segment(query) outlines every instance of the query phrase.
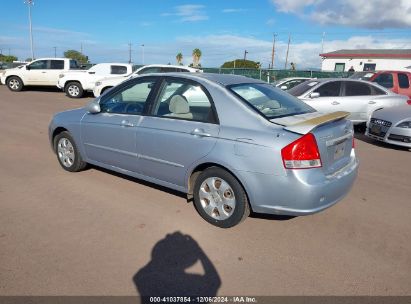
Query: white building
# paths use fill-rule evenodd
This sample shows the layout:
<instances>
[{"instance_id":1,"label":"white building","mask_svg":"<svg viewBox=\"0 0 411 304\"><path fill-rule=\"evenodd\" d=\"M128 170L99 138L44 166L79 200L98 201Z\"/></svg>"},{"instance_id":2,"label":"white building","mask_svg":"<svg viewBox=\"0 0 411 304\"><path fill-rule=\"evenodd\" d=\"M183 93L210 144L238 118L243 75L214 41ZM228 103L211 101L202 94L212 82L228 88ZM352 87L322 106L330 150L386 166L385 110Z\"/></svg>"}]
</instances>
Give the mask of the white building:
<instances>
[{"instance_id":1,"label":"white building","mask_svg":"<svg viewBox=\"0 0 411 304\"><path fill-rule=\"evenodd\" d=\"M340 50L332 52L320 54L322 58L322 71L339 71L337 72L348 71L352 66L355 71L369 71L392 70L411 71L411 49L357 49L355 50Z\"/></svg>"}]
</instances>

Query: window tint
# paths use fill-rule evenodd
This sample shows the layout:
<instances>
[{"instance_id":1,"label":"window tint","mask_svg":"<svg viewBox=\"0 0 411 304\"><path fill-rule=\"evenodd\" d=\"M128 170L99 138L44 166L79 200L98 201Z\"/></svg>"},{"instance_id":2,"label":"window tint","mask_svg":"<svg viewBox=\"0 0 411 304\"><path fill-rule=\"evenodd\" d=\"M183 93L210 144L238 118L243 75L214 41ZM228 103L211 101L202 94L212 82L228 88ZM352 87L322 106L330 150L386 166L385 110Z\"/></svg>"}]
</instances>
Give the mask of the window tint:
<instances>
[{"instance_id":1,"label":"window tint","mask_svg":"<svg viewBox=\"0 0 411 304\"><path fill-rule=\"evenodd\" d=\"M176 68L172 67L161 67L160 71L163 72L167 72L165 73L170 72L177 72L178 70Z\"/></svg>"},{"instance_id":2,"label":"window tint","mask_svg":"<svg viewBox=\"0 0 411 304\"><path fill-rule=\"evenodd\" d=\"M29 68L33 70L43 69L47 69L47 60L39 60L34 62L29 65Z\"/></svg>"},{"instance_id":3,"label":"window tint","mask_svg":"<svg viewBox=\"0 0 411 304\"><path fill-rule=\"evenodd\" d=\"M207 95L203 90L201 86L190 83L187 83L179 81L169 80L165 84L154 108L153 115L171 118L176 118L192 120L213 123L216 121L211 103Z\"/></svg>"},{"instance_id":4,"label":"window tint","mask_svg":"<svg viewBox=\"0 0 411 304\"><path fill-rule=\"evenodd\" d=\"M381 89L376 87L377 86L370 86L372 91L372 95L386 95L387 93Z\"/></svg>"},{"instance_id":5,"label":"window tint","mask_svg":"<svg viewBox=\"0 0 411 304\"><path fill-rule=\"evenodd\" d=\"M79 66L77 61L75 60L70 60L70 70L73 69L80 69L80 66Z\"/></svg>"},{"instance_id":6,"label":"window tint","mask_svg":"<svg viewBox=\"0 0 411 304\"><path fill-rule=\"evenodd\" d=\"M375 71L376 67L376 64L364 64L363 69L363 71Z\"/></svg>"},{"instance_id":7,"label":"window tint","mask_svg":"<svg viewBox=\"0 0 411 304\"><path fill-rule=\"evenodd\" d=\"M345 96L360 96L371 95L371 89L367 84L356 82L351 81L347 81L346 83L345 81Z\"/></svg>"},{"instance_id":8,"label":"window tint","mask_svg":"<svg viewBox=\"0 0 411 304\"><path fill-rule=\"evenodd\" d=\"M409 88L410 84L409 86L409 80L407 75L403 73L398 73L398 77L399 87L402 88Z\"/></svg>"},{"instance_id":9,"label":"window tint","mask_svg":"<svg viewBox=\"0 0 411 304\"><path fill-rule=\"evenodd\" d=\"M308 80L288 90L287 93L297 97L302 95L306 93L306 92L310 90L320 82L316 81L312 81Z\"/></svg>"},{"instance_id":10,"label":"window tint","mask_svg":"<svg viewBox=\"0 0 411 304\"><path fill-rule=\"evenodd\" d=\"M154 80L140 80L139 82L135 83L124 88L120 91L112 94L108 94L100 103L101 111L110 113L133 114L141 114L143 111L151 91L153 89L155 82Z\"/></svg>"},{"instance_id":11,"label":"window tint","mask_svg":"<svg viewBox=\"0 0 411 304\"><path fill-rule=\"evenodd\" d=\"M274 88L272 85L266 84L255 83L251 84L244 84L234 85L229 87L233 92L247 102L251 106L266 118L270 119L287 116L314 112L314 109L313 109L303 102L278 89Z\"/></svg>"},{"instance_id":12,"label":"window tint","mask_svg":"<svg viewBox=\"0 0 411 304\"><path fill-rule=\"evenodd\" d=\"M121 66L113 65L112 64L110 73L113 74L119 75L124 74L128 73L127 72L127 67L125 66Z\"/></svg>"},{"instance_id":13,"label":"window tint","mask_svg":"<svg viewBox=\"0 0 411 304\"><path fill-rule=\"evenodd\" d=\"M284 86L288 87L287 88L287 90L292 88L306 81L306 79L297 79L295 80L290 80L282 84L281 87Z\"/></svg>"},{"instance_id":14,"label":"window tint","mask_svg":"<svg viewBox=\"0 0 411 304\"><path fill-rule=\"evenodd\" d=\"M139 75L151 73L156 73L160 72L160 67L147 67L149 68L145 68L138 72Z\"/></svg>"},{"instance_id":15,"label":"window tint","mask_svg":"<svg viewBox=\"0 0 411 304\"><path fill-rule=\"evenodd\" d=\"M392 74L385 73L381 73L383 74L378 75L373 81L384 87L388 88L392 88L393 86L393 78Z\"/></svg>"},{"instance_id":16,"label":"window tint","mask_svg":"<svg viewBox=\"0 0 411 304\"><path fill-rule=\"evenodd\" d=\"M50 63L50 69L56 70L60 70L64 69L64 61L62 60L51 60Z\"/></svg>"},{"instance_id":17,"label":"window tint","mask_svg":"<svg viewBox=\"0 0 411 304\"><path fill-rule=\"evenodd\" d=\"M340 95L341 81L331 81L333 82L328 82L322 85L314 91L320 93L320 97L333 97L338 96Z\"/></svg>"}]
</instances>

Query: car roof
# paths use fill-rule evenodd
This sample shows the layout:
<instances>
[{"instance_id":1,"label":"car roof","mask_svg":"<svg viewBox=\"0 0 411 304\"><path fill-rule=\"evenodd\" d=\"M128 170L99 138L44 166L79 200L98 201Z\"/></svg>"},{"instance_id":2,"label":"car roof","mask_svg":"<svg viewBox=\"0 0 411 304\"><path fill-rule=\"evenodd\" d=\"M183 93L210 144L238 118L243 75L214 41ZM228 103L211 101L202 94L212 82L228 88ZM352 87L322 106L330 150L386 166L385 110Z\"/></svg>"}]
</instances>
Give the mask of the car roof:
<instances>
[{"instance_id":1,"label":"car roof","mask_svg":"<svg viewBox=\"0 0 411 304\"><path fill-rule=\"evenodd\" d=\"M195 80L200 80L204 79L226 86L235 84L248 83L260 83L267 84L260 80L249 78L244 76L228 74L204 73L199 73L177 72L173 72L171 73L159 73L147 74L141 75L141 77L151 75L156 76L160 76L177 77Z\"/></svg>"}]
</instances>

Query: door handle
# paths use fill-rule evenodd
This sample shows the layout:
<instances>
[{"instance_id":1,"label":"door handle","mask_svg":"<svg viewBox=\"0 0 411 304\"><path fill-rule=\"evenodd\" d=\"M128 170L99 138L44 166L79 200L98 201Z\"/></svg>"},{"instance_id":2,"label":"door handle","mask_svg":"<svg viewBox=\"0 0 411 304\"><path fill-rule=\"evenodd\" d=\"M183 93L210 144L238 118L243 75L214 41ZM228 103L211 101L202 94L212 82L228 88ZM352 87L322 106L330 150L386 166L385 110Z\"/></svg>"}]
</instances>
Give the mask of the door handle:
<instances>
[{"instance_id":1,"label":"door handle","mask_svg":"<svg viewBox=\"0 0 411 304\"><path fill-rule=\"evenodd\" d=\"M135 125L127 120L123 120L121 123L122 126L125 127L132 127Z\"/></svg>"},{"instance_id":2,"label":"door handle","mask_svg":"<svg viewBox=\"0 0 411 304\"><path fill-rule=\"evenodd\" d=\"M202 137L211 137L211 134L207 133L202 129L197 128L195 129L191 132L191 135Z\"/></svg>"},{"instance_id":3,"label":"door handle","mask_svg":"<svg viewBox=\"0 0 411 304\"><path fill-rule=\"evenodd\" d=\"M376 102L374 101L369 101L368 104L376 104Z\"/></svg>"},{"instance_id":4,"label":"door handle","mask_svg":"<svg viewBox=\"0 0 411 304\"><path fill-rule=\"evenodd\" d=\"M44 71L42 71L42 73L47 73Z\"/></svg>"},{"instance_id":5,"label":"door handle","mask_svg":"<svg viewBox=\"0 0 411 304\"><path fill-rule=\"evenodd\" d=\"M339 105L340 103L336 101L334 101L330 104L335 105Z\"/></svg>"}]
</instances>

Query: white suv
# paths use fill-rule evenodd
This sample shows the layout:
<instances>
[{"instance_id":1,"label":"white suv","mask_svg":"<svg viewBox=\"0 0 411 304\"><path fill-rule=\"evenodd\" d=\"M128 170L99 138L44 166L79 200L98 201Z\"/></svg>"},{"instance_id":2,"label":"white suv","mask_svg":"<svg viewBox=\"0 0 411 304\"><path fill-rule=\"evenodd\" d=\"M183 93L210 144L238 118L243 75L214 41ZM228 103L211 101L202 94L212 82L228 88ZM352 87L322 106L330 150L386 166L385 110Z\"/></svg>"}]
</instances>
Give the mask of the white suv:
<instances>
[{"instance_id":1,"label":"white suv","mask_svg":"<svg viewBox=\"0 0 411 304\"><path fill-rule=\"evenodd\" d=\"M193 73L198 72L202 72L202 70L185 66L152 64L154 65L147 65L140 68L136 70L133 74L121 77L103 78L96 82L93 92L95 97L99 96L104 92L119 84L129 78L144 74L155 73L180 72L189 72Z\"/></svg>"},{"instance_id":2,"label":"white suv","mask_svg":"<svg viewBox=\"0 0 411 304\"><path fill-rule=\"evenodd\" d=\"M15 91L21 91L26 86L55 86L59 76L62 72L80 68L75 60L64 58L41 58L31 62L27 65L5 70L1 76L1 83L7 85L10 90Z\"/></svg>"},{"instance_id":3,"label":"white suv","mask_svg":"<svg viewBox=\"0 0 411 304\"><path fill-rule=\"evenodd\" d=\"M67 96L73 98L78 98L82 97L85 91L93 91L96 81L104 77L116 75L130 75L132 72L132 64L116 63L101 63L93 66L90 69L82 71L70 71L62 73L59 76L57 87L65 91Z\"/></svg>"}]
</instances>

